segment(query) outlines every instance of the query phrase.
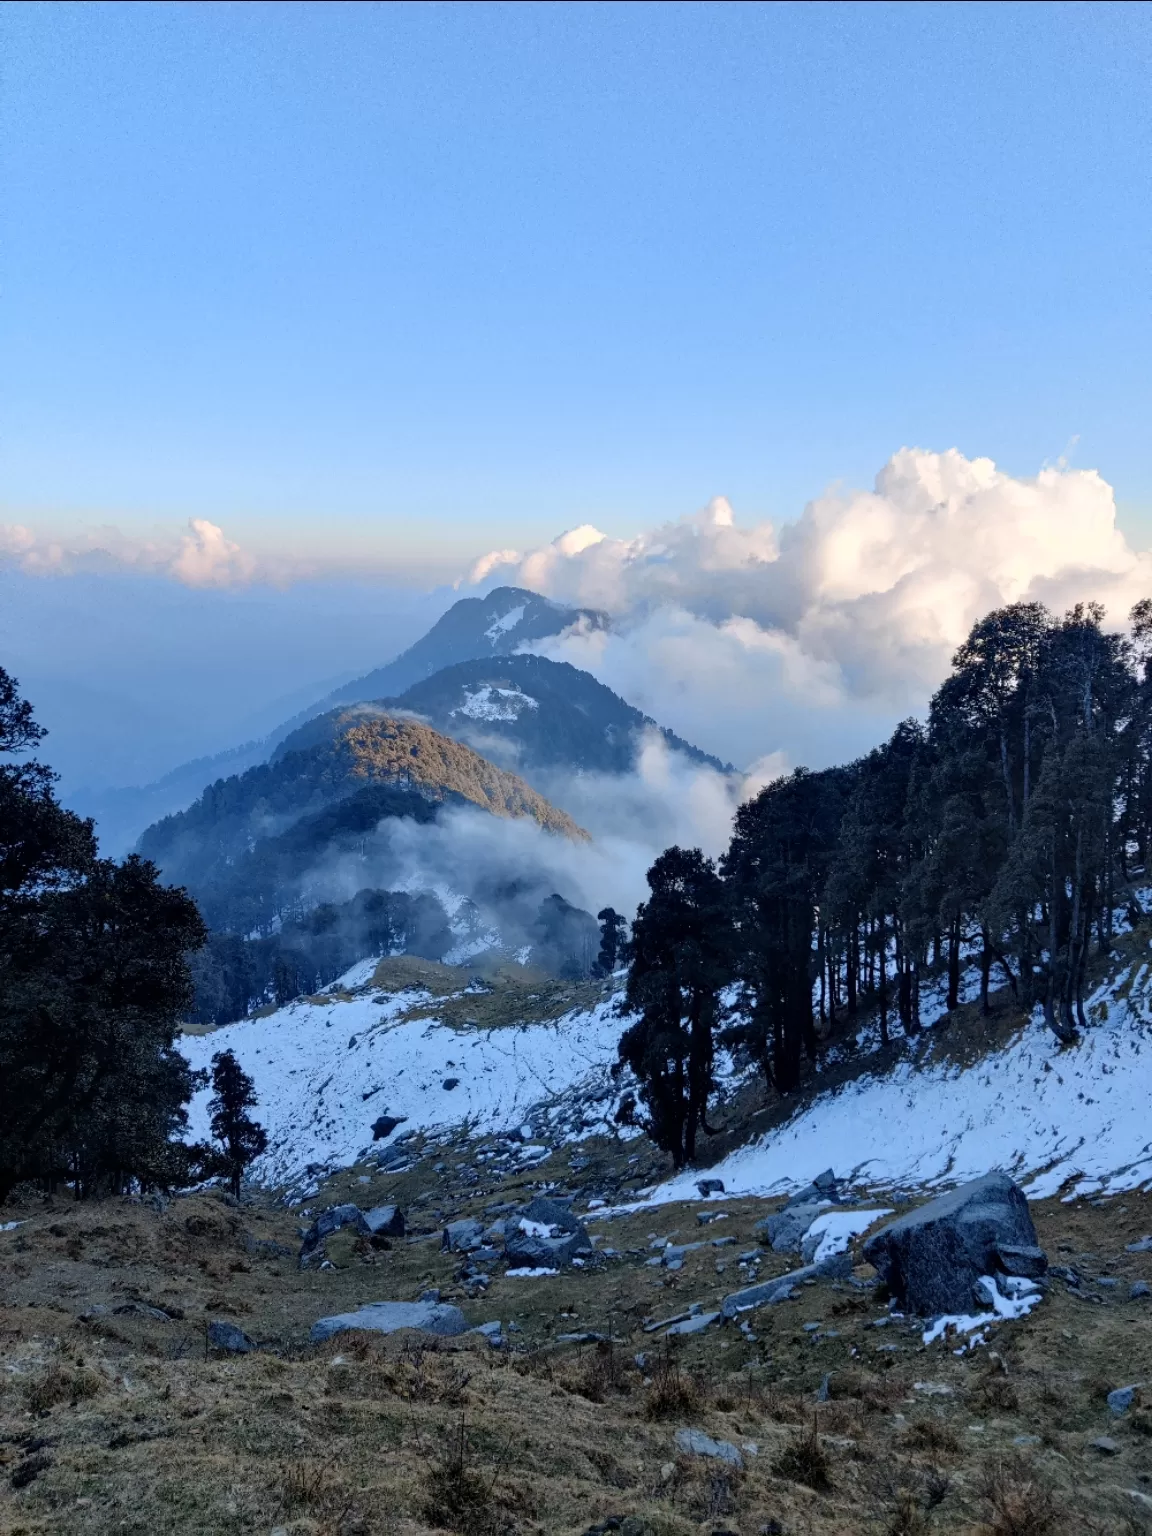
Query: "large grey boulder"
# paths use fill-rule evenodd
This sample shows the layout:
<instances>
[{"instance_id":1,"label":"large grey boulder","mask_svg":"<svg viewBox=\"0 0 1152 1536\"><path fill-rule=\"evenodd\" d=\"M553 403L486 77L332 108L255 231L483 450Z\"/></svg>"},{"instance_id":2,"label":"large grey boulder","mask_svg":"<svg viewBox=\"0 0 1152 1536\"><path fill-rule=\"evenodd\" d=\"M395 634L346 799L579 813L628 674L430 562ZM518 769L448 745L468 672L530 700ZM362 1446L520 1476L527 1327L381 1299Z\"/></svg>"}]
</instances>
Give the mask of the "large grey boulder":
<instances>
[{"instance_id":1,"label":"large grey boulder","mask_svg":"<svg viewBox=\"0 0 1152 1536\"><path fill-rule=\"evenodd\" d=\"M256 1347L253 1341L245 1332L235 1325L226 1321L215 1320L209 1323L207 1332L208 1342L211 1347L229 1353L248 1353L254 1351Z\"/></svg>"},{"instance_id":2,"label":"large grey boulder","mask_svg":"<svg viewBox=\"0 0 1152 1536\"><path fill-rule=\"evenodd\" d=\"M962 1186L893 1221L871 1236L864 1245L864 1257L875 1267L901 1308L922 1316L971 1312L974 1282L998 1269L997 1254L1020 1249L1037 1250L1037 1236L1023 1191L1004 1173L992 1173Z\"/></svg>"},{"instance_id":3,"label":"large grey boulder","mask_svg":"<svg viewBox=\"0 0 1152 1536\"><path fill-rule=\"evenodd\" d=\"M364 1330L387 1334L409 1328L440 1336L456 1336L467 1331L469 1326L461 1310L453 1305L426 1300L414 1302L381 1302L369 1304L353 1312L322 1318L315 1323L310 1332L312 1342L319 1343L343 1331Z\"/></svg>"},{"instance_id":4,"label":"large grey boulder","mask_svg":"<svg viewBox=\"0 0 1152 1536\"><path fill-rule=\"evenodd\" d=\"M675 1432L675 1442L678 1449L685 1454L701 1456L719 1460L739 1469L743 1467L743 1458L737 1447L729 1441L715 1439L699 1429L683 1428Z\"/></svg>"},{"instance_id":5,"label":"large grey boulder","mask_svg":"<svg viewBox=\"0 0 1152 1536\"><path fill-rule=\"evenodd\" d=\"M568 1233L584 1232L584 1226L572 1210L569 1204L538 1195L518 1211L516 1219L522 1219Z\"/></svg>"},{"instance_id":6,"label":"large grey boulder","mask_svg":"<svg viewBox=\"0 0 1152 1536\"><path fill-rule=\"evenodd\" d=\"M533 1231L524 1231L518 1227L506 1233L504 1245L504 1255L510 1267L532 1267L561 1268L571 1263L574 1258L594 1251L588 1233L581 1227L575 1232L547 1235Z\"/></svg>"},{"instance_id":7,"label":"large grey boulder","mask_svg":"<svg viewBox=\"0 0 1152 1536\"><path fill-rule=\"evenodd\" d=\"M397 1205L383 1205L374 1208L364 1214L364 1221L367 1229L373 1236L392 1237L401 1237L405 1235L406 1225L403 1213Z\"/></svg>"},{"instance_id":8,"label":"large grey boulder","mask_svg":"<svg viewBox=\"0 0 1152 1536\"><path fill-rule=\"evenodd\" d=\"M444 1229L441 1246L444 1251L453 1252L468 1252L482 1246L484 1228L482 1222L471 1218L462 1218L448 1223Z\"/></svg>"}]
</instances>

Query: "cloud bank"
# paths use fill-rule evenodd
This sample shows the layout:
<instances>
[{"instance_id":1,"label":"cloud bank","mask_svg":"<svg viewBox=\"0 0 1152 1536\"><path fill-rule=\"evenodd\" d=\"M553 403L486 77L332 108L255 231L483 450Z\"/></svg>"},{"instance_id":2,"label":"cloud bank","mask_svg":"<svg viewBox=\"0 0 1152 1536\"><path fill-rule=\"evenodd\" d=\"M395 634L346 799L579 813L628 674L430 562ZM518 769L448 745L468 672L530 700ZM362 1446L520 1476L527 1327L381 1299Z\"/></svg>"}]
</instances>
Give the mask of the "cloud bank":
<instances>
[{"instance_id":1,"label":"cloud bank","mask_svg":"<svg viewBox=\"0 0 1152 1536\"><path fill-rule=\"evenodd\" d=\"M132 539L113 527L101 528L72 541L37 535L21 524L0 524L0 565L9 565L29 575L62 575L85 571L96 572L128 570L141 574L170 578L190 588L222 588L250 583L258 574L257 561L227 538L220 527L205 519L193 518L178 539L154 541Z\"/></svg>"},{"instance_id":2,"label":"cloud bank","mask_svg":"<svg viewBox=\"0 0 1152 1536\"><path fill-rule=\"evenodd\" d=\"M654 718L745 767L771 751L817 766L871 746L898 718L923 706L973 622L992 608L1020 600L1041 600L1058 611L1081 599L1099 599L1119 624L1135 600L1152 592L1152 554L1132 550L1117 527L1114 491L1096 471L1051 467L1028 479L1009 476L988 459L902 448L881 468L872 491L833 490L808 504L795 524L739 526L727 501L718 497L700 513L621 541L583 526L534 551L496 551L477 562L468 576L471 585L519 584L566 602L605 609L613 618L612 630L570 634L536 649L586 668Z\"/></svg>"}]
</instances>

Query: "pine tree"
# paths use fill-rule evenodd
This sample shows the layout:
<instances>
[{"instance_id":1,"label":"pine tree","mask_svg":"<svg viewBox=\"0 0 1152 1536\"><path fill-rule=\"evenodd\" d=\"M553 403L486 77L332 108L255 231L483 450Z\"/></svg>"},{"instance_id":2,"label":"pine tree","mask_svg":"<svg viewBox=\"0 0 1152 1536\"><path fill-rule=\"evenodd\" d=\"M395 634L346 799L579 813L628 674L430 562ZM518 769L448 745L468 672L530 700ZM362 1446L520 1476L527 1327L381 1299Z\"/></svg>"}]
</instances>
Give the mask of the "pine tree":
<instances>
[{"instance_id":1,"label":"pine tree","mask_svg":"<svg viewBox=\"0 0 1152 1536\"><path fill-rule=\"evenodd\" d=\"M638 908L629 946L630 965L625 998L626 1009L639 1015L619 1043L619 1064L630 1068L638 1080L638 1096L647 1113L647 1130L658 1146L671 1153L676 1168L694 1160L697 1129L706 1125L707 1103L713 1087L714 1043L720 993L731 973L730 928L725 891L712 862L698 850L666 849L647 874L651 897Z\"/></svg>"},{"instance_id":2,"label":"pine tree","mask_svg":"<svg viewBox=\"0 0 1152 1536\"><path fill-rule=\"evenodd\" d=\"M209 1103L212 1135L222 1148L221 1167L229 1179L233 1196L239 1200L243 1173L250 1164L266 1150L268 1142L267 1132L246 1113L257 1105L252 1079L243 1071L232 1050L214 1054L212 1061L212 1078L213 1096Z\"/></svg>"},{"instance_id":3,"label":"pine tree","mask_svg":"<svg viewBox=\"0 0 1152 1536\"><path fill-rule=\"evenodd\" d=\"M625 944L626 920L611 907L605 907L596 915L600 925L600 946L595 968L595 975L606 977L614 973Z\"/></svg>"}]
</instances>

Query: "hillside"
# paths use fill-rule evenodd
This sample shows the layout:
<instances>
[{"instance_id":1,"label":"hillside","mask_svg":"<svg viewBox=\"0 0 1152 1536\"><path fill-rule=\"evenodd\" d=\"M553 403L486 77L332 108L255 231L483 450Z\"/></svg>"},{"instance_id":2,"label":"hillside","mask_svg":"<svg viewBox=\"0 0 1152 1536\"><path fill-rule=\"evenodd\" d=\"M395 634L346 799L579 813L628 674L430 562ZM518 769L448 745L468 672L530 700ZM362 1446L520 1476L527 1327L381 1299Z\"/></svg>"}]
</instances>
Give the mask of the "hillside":
<instances>
[{"instance_id":1,"label":"hillside","mask_svg":"<svg viewBox=\"0 0 1152 1536\"><path fill-rule=\"evenodd\" d=\"M201 903L211 924L244 931L264 925L298 901L307 872L324 860L358 847L382 819L407 817L421 823L434 820L439 806L470 805L501 818L529 818L550 832L580 840L588 834L517 777L494 766L465 745L445 737L418 721L351 707L310 722L280 746L274 760L209 787L191 809L158 822L141 837L141 852L160 866L168 879L187 886ZM375 885L387 885L386 871L376 870Z\"/></svg>"},{"instance_id":2,"label":"hillside","mask_svg":"<svg viewBox=\"0 0 1152 1536\"><path fill-rule=\"evenodd\" d=\"M528 775L537 769L616 774L634 770L645 733L658 732L667 746L692 762L725 773L732 769L656 723L586 672L567 664L532 655L514 655L499 659L462 662L439 671L383 704L412 711L443 733L466 742L493 759Z\"/></svg>"}]
</instances>

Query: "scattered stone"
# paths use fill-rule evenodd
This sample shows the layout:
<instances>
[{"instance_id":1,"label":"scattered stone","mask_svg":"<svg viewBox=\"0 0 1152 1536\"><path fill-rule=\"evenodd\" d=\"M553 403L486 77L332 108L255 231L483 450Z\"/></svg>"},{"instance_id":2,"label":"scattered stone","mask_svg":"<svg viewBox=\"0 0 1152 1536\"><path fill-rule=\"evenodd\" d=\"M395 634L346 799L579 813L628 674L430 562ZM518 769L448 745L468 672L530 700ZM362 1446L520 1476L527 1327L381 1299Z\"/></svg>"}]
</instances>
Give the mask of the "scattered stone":
<instances>
[{"instance_id":1,"label":"scattered stone","mask_svg":"<svg viewBox=\"0 0 1152 1536\"><path fill-rule=\"evenodd\" d=\"M999 1292L994 1280L991 1276L979 1276L972 1288L972 1294L977 1304L984 1308L995 1308Z\"/></svg>"},{"instance_id":2,"label":"scattered stone","mask_svg":"<svg viewBox=\"0 0 1152 1536\"><path fill-rule=\"evenodd\" d=\"M1129 1292L1129 1299L1134 1300L1147 1299L1152 1297L1152 1288L1147 1281L1140 1280L1133 1283Z\"/></svg>"},{"instance_id":3,"label":"scattered stone","mask_svg":"<svg viewBox=\"0 0 1152 1536\"><path fill-rule=\"evenodd\" d=\"M729 1441L717 1441L701 1430L686 1428L675 1431L675 1441L678 1449L686 1454L703 1456L721 1460L737 1469L743 1469L743 1458L737 1447Z\"/></svg>"},{"instance_id":4,"label":"scattered stone","mask_svg":"<svg viewBox=\"0 0 1152 1536\"><path fill-rule=\"evenodd\" d=\"M404 1122L407 1117L395 1117L383 1113L374 1123L372 1127L373 1140L383 1140L390 1136L395 1129Z\"/></svg>"},{"instance_id":5,"label":"scattered stone","mask_svg":"<svg viewBox=\"0 0 1152 1536\"><path fill-rule=\"evenodd\" d=\"M380 1151L377 1158L377 1166L381 1171L400 1172L411 1166L411 1154L407 1147L398 1142Z\"/></svg>"},{"instance_id":6,"label":"scattered stone","mask_svg":"<svg viewBox=\"0 0 1152 1536\"><path fill-rule=\"evenodd\" d=\"M311 1327L310 1338L313 1343L322 1342L342 1331L362 1330L389 1334L408 1327L439 1336L454 1336L466 1332L469 1325L458 1307L429 1300L413 1302L379 1302L369 1304L353 1312L320 1319Z\"/></svg>"},{"instance_id":7,"label":"scattered stone","mask_svg":"<svg viewBox=\"0 0 1152 1536\"><path fill-rule=\"evenodd\" d=\"M152 1320L166 1323L172 1321L170 1314L160 1308L136 1300L132 1300L116 1306L112 1309L115 1315L124 1316L128 1315L144 1317Z\"/></svg>"},{"instance_id":8,"label":"scattered stone","mask_svg":"<svg viewBox=\"0 0 1152 1536\"><path fill-rule=\"evenodd\" d=\"M972 1289L978 1278L990 1273L997 1249L1037 1247L1035 1228L1023 1192L1006 1174L993 1172L931 1201L880 1229L864 1245L864 1257L875 1267L902 1309L925 1317L966 1312L971 1303Z\"/></svg>"},{"instance_id":9,"label":"scattered stone","mask_svg":"<svg viewBox=\"0 0 1152 1536\"><path fill-rule=\"evenodd\" d=\"M1023 1448L1029 1448L1037 1446L1042 1443L1041 1437L1034 1434L1024 1433L1013 1437L1013 1444L1018 1447Z\"/></svg>"},{"instance_id":10,"label":"scattered stone","mask_svg":"<svg viewBox=\"0 0 1152 1536\"><path fill-rule=\"evenodd\" d=\"M725 1297L722 1306L722 1314L727 1319L733 1318L743 1311L766 1304L775 1304L789 1299L800 1284L813 1284L820 1278L844 1278L851 1270L851 1255L842 1254L820 1262L744 1288Z\"/></svg>"},{"instance_id":11,"label":"scattered stone","mask_svg":"<svg viewBox=\"0 0 1152 1536\"><path fill-rule=\"evenodd\" d=\"M1053 1265L1048 1268L1048 1276L1063 1280L1069 1287L1079 1288L1082 1282L1081 1277L1075 1269L1069 1266Z\"/></svg>"},{"instance_id":12,"label":"scattered stone","mask_svg":"<svg viewBox=\"0 0 1152 1536\"><path fill-rule=\"evenodd\" d=\"M715 1178L704 1178L696 1182L696 1186L702 1198L707 1198L713 1194L725 1192L725 1185L723 1180Z\"/></svg>"},{"instance_id":13,"label":"scattered stone","mask_svg":"<svg viewBox=\"0 0 1152 1536\"><path fill-rule=\"evenodd\" d=\"M364 1214L364 1221L368 1230L373 1236L400 1237L405 1236L406 1226L405 1217L397 1205L383 1205L373 1208Z\"/></svg>"},{"instance_id":14,"label":"scattered stone","mask_svg":"<svg viewBox=\"0 0 1152 1536\"><path fill-rule=\"evenodd\" d=\"M579 1219L573 1212L570 1203L543 1196L537 1196L518 1211L520 1218L554 1228L567 1233L585 1233L585 1228Z\"/></svg>"},{"instance_id":15,"label":"scattered stone","mask_svg":"<svg viewBox=\"0 0 1152 1536\"><path fill-rule=\"evenodd\" d=\"M830 1399L830 1391L831 1373L825 1373L822 1378L821 1383L817 1391L816 1400L819 1403L827 1403Z\"/></svg>"},{"instance_id":16,"label":"scattered stone","mask_svg":"<svg viewBox=\"0 0 1152 1536\"><path fill-rule=\"evenodd\" d=\"M838 1181L832 1169L828 1169L816 1176L810 1184L796 1191L785 1203L785 1210L807 1204L823 1201L836 1201L839 1197L839 1188Z\"/></svg>"},{"instance_id":17,"label":"scattered stone","mask_svg":"<svg viewBox=\"0 0 1152 1536\"><path fill-rule=\"evenodd\" d=\"M252 1352L256 1347L252 1339L239 1327L226 1321L211 1321L208 1326L207 1332L208 1342L211 1347L229 1353L242 1354Z\"/></svg>"},{"instance_id":18,"label":"scattered stone","mask_svg":"<svg viewBox=\"0 0 1152 1536\"><path fill-rule=\"evenodd\" d=\"M1126 1251L1130 1253L1135 1253L1152 1252L1152 1235L1145 1235L1140 1239L1132 1243L1126 1245Z\"/></svg>"},{"instance_id":19,"label":"scattered stone","mask_svg":"<svg viewBox=\"0 0 1152 1536\"><path fill-rule=\"evenodd\" d=\"M708 1210L696 1212L696 1221L699 1226L706 1226L718 1220L728 1219L728 1213L723 1211Z\"/></svg>"},{"instance_id":20,"label":"scattered stone","mask_svg":"<svg viewBox=\"0 0 1152 1536\"><path fill-rule=\"evenodd\" d=\"M1112 1456L1119 1453L1120 1447L1116 1441L1106 1436L1101 1436L1090 1442L1090 1448L1106 1456Z\"/></svg>"},{"instance_id":21,"label":"scattered stone","mask_svg":"<svg viewBox=\"0 0 1152 1536\"><path fill-rule=\"evenodd\" d=\"M1107 1404L1113 1415L1121 1416L1131 1408L1140 1384L1135 1384L1111 1390L1107 1395Z\"/></svg>"},{"instance_id":22,"label":"scattered stone","mask_svg":"<svg viewBox=\"0 0 1152 1536\"><path fill-rule=\"evenodd\" d=\"M1119 1281L1113 1277L1106 1277L1098 1276L1095 1283L1099 1286L1110 1289L1115 1288L1119 1285Z\"/></svg>"},{"instance_id":23,"label":"scattered stone","mask_svg":"<svg viewBox=\"0 0 1152 1536\"><path fill-rule=\"evenodd\" d=\"M457 1077L449 1077L442 1082L442 1089L445 1091L452 1091L459 1085L460 1079Z\"/></svg>"}]
</instances>

